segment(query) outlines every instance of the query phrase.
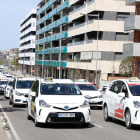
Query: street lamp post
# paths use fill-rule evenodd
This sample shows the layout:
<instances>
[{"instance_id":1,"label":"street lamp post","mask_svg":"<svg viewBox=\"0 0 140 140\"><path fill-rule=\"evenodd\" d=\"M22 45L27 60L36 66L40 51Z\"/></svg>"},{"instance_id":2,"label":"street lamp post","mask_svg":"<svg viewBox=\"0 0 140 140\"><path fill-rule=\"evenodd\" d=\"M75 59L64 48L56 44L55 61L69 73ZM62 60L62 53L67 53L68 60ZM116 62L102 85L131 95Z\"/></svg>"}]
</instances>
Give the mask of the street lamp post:
<instances>
[{"instance_id":1,"label":"street lamp post","mask_svg":"<svg viewBox=\"0 0 140 140\"><path fill-rule=\"evenodd\" d=\"M42 79L43 77L43 58L44 60L43 53L43 48L42 51Z\"/></svg>"},{"instance_id":2,"label":"street lamp post","mask_svg":"<svg viewBox=\"0 0 140 140\"><path fill-rule=\"evenodd\" d=\"M97 85L97 68L98 54L98 43L99 29L99 18L100 14L99 13L97 14L87 14L89 16L96 17L98 17L98 24L97 37L97 43L96 56L96 71L95 78L95 82ZM87 15L82 13L81 13L79 14L83 15Z\"/></svg>"},{"instance_id":3,"label":"street lamp post","mask_svg":"<svg viewBox=\"0 0 140 140\"><path fill-rule=\"evenodd\" d=\"M61 37L60 40L60 46L59 59L59 79L61 79L61 44L62 46L61 41ZM62 24L60 27L60 33L62 33Z\"/></svg>"}]
</instances>

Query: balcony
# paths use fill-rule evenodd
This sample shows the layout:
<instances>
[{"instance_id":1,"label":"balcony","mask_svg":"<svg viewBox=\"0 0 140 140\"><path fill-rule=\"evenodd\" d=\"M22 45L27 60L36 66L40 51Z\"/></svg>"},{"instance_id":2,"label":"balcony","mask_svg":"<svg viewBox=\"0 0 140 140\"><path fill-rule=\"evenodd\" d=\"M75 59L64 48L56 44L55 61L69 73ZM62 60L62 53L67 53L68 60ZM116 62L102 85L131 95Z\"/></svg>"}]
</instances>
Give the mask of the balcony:
<instances>
[{"instance_id":1,"label":"balcony","mask_svg":"<svg viewBox=\"0 0 140 140\"><path fill-rule=\"evenodd\" d=\"M46 10L49 6L50 8L50 4L51 5L57 0L50 0L49 2L45 4L42 8L38 10L37 15L37 16L43 12L45 11L45 8Z\"/></svg>"},{"instance_id":2,"label":"balcony","mask_svg":"<svg viewBox=\"0 0 140 140\"><path fill-rule=\"evenodd\" d=\"M19 53L19 57L28 57L33 56L31 57L35 56L35 53L31 52L32 53L28 52L25 52L25 55L24 53L23 51L23 53Z\"/></svg>"},{"instance_id":3,"label":"balcony","mask_svg":"<svg viewBox=\"0 0 140 140\"><path fill-rule=\"evenodd\" d=\"M67 38L68 36L68 32L61 32L63 33L56 34L43 39L37 41L36 44L37 45L42 44L56 40L59 40L61 38Z\"/></svg>"},{"instance_id":4,"label":"balcony","mask_svg":"<svg viewBox=\"0 0 140 140\"><path fill-rule=\"evenodd\" d=\"M51 29L52 29L61 25L65 23L68 23L69 19L68 21L68 16L66 16L52 23L47 26L36 32L36 35L38 35L50 30Z\"/></svg>"},{"instance_id":5,"label":"balcony","mask_svg":"<svg viewBox=\"0 0 140 140\"><path fill-rule=\"evenodd\" d=\"M35 48L35 43L34 45L28 44L30 45L25 45L21 47L19 47L19 51L28 49L33 48Z\"/></svg>"},{"instance_id":6,"label":"balcony","mask_svg":"<svg viewBox=\"0 0 140 140\"><path fill-rule=\"evenodd\" d=\"M67 7L69 7L69 1L65 1L64 3L57 7L52 11L45 16L41 19L38 21L37 20L37 25L41 24L42 23L46 20L53 16L54 15L61 11Z\"/></svg>"},{"instance_id":7,"label":"balcony","mask_svg":"<svg viewBox=\"0 0 140 140\"><path fill-rule=\"evenodd\" d=\"M140 43L127 43L129 44L124 44L123 47L123 55L126 56L140 56Z\"/></svg>"},{"instance_id":8,"label":"balcony","mask_svg":"<svg viewBox=\"0 0 140 140\"><path fill-rule=\"evenodd\" d=\"M48 66L60 67L59 66L59 61L58 61L44 60L43 63L43 65ZM61 61L61 67L67 67L67 62L65 61ZM36 60L35 63L35 65L42 65L42 60Z\"/></svg>"},{"instance_id":9,"label":"balcony","mask_svg":"<svg viewBox=\"0 0 140 140\"><path fill-rule=\"evenodd\" d=\"M78 45L83 44L84 44L84 41L79 41L77 42L69 43L68 46Z\"/></svg>"},{"instance_id":10,"label":"balcony","mask_svg":"<svg viewBox=\"0 0 140 140\"><path fill-rule=\"evenodd\" d=\"M140 4L140 0L126 0L126 5L136 6L136 5Z\"/></svg>"},{"instance_id":11,"label":"balcony","mask_svg":"<svg viewBox=\"0 0 140 140\"><path fill-rule=\"evenodd\" d=\"M35 52L36 55L45 54L51 54L56 53L60 53L60 47L55 47L57 48L49 48L44 50L40 50L39 52L39 50ZM61 53L67 53L67 47L61 47ZM42 51L43 51L43 52L42 53Z\"/></svg>"},{"instance_id":12,"label":"balcony","mask_svg":"<svg viewBox=\"0 0 140 140\"><path fill-rule=\"evenodd\" d=\"M29 59L29 61L27 60L23 61L25 60L18 60L19 65L20 64L31 65L35 65L35 62L34 61L30 61Z\"/></svg>"},{"instance_id":13,"label":"balcony","mask_svg":"<svg viewBox=\"0 0 140 140\"><path fill-rule=\"evenodd\" d=\"M135 30L135 29L139 30L140 28L140 23L139 25L140 21L140 16L138 15L134 15L136 16L132 16L130 17L125 19L124 24L124 29L125 31L130 30Z\"/></svg>"}]
</instances>

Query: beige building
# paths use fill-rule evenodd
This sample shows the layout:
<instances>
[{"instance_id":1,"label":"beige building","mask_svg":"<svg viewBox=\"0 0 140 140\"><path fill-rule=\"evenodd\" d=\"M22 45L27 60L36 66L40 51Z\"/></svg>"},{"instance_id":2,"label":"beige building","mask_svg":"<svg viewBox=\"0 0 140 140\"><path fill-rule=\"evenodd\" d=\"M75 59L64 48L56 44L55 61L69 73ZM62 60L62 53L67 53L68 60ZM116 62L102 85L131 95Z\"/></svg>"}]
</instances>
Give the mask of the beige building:
<instances>
[{"instance_id":1,"label":"beige building","mask_svg":"<svg viewBox=\"0 0 140 140\"><path fill-rule=\"evenodd\" d=\"M40 8L37 13L37 31L36 35L37 40L36 45L36 75L39 75L43 68L44 73L43 76L52 76L58 79L59 75L59 59L60 45L61 47L61 78L68 78L75 79L82 78L86 79L91 82L95 82L96 61L97 39L97 33L98 33L98 58L97 62L98 80L97 79L98 84L101 80L107 81L110 76L118 74L120 62L126 57L122 55L123 49L123 44L128 43L133 41L133 33L124 33L124 19L134 14L135 8L130 6L125 6L125 0L71 0L67 1L63 0L59 1L60 2L54 0L52 1L44 0L39 4ZM99 15L99 25L98 23L98 13ZM99 34L98 31L98 25L99 27ZM51 5L48 7L46 6Z\"/></svg>"}]
</instances>

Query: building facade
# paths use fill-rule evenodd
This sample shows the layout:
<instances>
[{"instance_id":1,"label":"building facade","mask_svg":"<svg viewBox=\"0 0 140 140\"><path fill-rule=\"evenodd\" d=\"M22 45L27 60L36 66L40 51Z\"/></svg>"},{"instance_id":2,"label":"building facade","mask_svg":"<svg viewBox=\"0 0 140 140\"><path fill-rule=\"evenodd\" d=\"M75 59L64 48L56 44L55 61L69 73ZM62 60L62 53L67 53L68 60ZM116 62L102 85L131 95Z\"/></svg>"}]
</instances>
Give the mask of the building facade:
<instances>
[{"instance_id":1,"label":"building facade","mask_svg":"<svg viewBox=\"0 0 140 140\"><path fill-rule=\"evenodd\" d=\"M61 57L61 78L69 78L73 80L81 78L91 82L95 82L96 68L97 63L97 84L101 80L108 80L109 77L113 75L117 75L118 73L120 62L126 57L122 55L123 49L123 43L131 43L133 40L133 33L124 33L124 19L134 14L134 7L128 6L125 5L125 0L85 0L71 0L67 1L63 0L60 1L56 0L44 0L39 3L40 8L37 12L37 31L36 36L37 40L36 45L36 76L39 76L43 68L43 76L51 76L55 78L59 78L59 66L60 62L59 60ZM98 53L96 52L98 43ZM99 15L99 23L98 19L97 15Z\"/></svg>"},{"instance_id":2,"label":"building facade","mask_svg":"<svg viewBox=\"0 0 140 140\"><path fill-rule=\"evenodd\" d=\"M126 19L125 18L124 27L125 32L133 32L134 34L134 41L135 42L131 43L124 44L123 49L123 55L126 56L132 56L133 58L132 75L140 78L140 1L138 0L126 0L126 5L128 6L135 7L135 15L132 16Z\"/></svg>"},{"instance_id":3,"label":"building facade","mask_svg":"<svg viewBox=\"0 0 140 140\"><path fill-rule=\"evenodd\" d=\"M20 70L25 70L27 74L31 72L31 67L33 72L34 72L35 58L35 50L36 34L36 9L34 9L30 11L20 23L20 27L19 44L19 59L18 63L20 64Z\"/></svg>"}]
</instances>

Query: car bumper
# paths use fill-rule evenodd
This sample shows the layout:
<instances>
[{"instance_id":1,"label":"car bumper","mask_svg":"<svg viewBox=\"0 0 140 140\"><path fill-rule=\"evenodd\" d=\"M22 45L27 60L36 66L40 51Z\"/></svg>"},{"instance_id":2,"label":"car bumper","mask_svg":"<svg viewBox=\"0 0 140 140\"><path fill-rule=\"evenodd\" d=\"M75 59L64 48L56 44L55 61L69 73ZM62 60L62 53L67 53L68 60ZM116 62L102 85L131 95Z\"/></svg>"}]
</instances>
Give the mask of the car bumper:
<instances>
[{"instance_id":1,"label":"car bumper","mask_svg":"<svg viewBox=\"0 0 140 140\"><path fill-rule=\"evenodd\" d=\"M65 111L57 109L53 109L53 107L49 108L41 108L37 111L38 115L37 114L38 118L38 122L45 123L86 123L90 122L90 109L89 107L85 108L80 108L68 111ZM75 117L58 117L59 112L60 113L74 113L75 115Z\"/></svg>"},{"instance_id":2,"label":"car bumper","mask_svg":"<svg viewBox=\"0 0 140 140\"><path fill-rule=\"evenodd\" d=\"M24 104L27 104L28 97L22 96L14 96L14 104L22 104L20 105Z\"/></svg>"},{"instance_id":3,"label":"car bumper","mask_svg":"<svg viewBox=\"0 0 140 140\"><path fill-rule=\"evenodd\" d=\"M98 99L94 99L88 100L90 106L101 107L103 106L103 98L96 98Z\"/></svg>"}]
</instances>

